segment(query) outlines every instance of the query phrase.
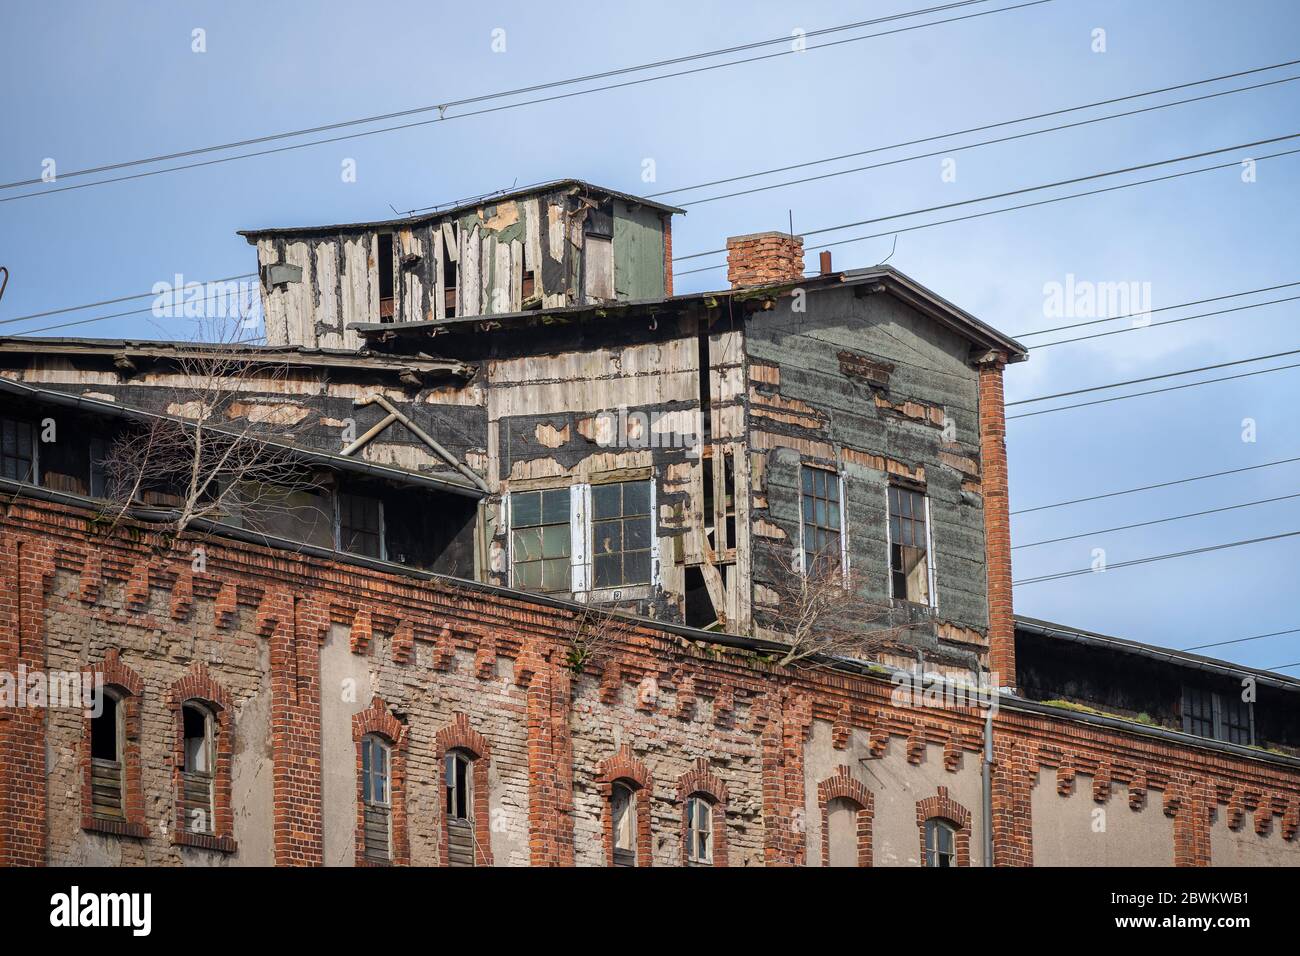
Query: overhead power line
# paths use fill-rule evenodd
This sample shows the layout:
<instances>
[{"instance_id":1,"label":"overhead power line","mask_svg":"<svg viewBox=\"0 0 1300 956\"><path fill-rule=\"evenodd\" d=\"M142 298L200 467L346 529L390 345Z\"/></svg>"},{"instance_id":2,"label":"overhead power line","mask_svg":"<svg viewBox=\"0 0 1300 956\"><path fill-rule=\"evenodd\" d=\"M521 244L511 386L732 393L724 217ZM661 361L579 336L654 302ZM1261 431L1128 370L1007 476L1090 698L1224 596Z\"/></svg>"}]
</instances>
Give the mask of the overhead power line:
<instances>
[{"instance_id":1,"label":"overhead power line","mask_svg":"<svg viewBox=\"0 0 1300 956\"><path fill-rule=\"evenodd\" d=\"M1109 322L1137 318L1168 311L1255 294L1289 288L1300 285L1300 280L1275 285L1217 296L1151 309L1141 313L1132 313L1095 319L1034 331L1019 332L1012 335L1013 338L1020 339ZM1033 346L1038 349L1043 346Z\"/></svg>"},{"instance_id":2,"label":"overhead power line","mask_svg":"<svg viewBox=\"0 0 1300 956\"><path fill-rule=\"evenodd\" d=\"M1013 582L1013 587L1065 579L1082 575L1106 573L1110 571L1184 557L1213 552L1300 536L1300 530L1214 545L1172 553L1150 556L1106 565L1104 570L1089 567L1028 578Z\"/></svg>"},{"instance_id":3,"label":"overhead power line","mask_svg":"<svg viewBox=\"0 0 1300 956\"><path fill-rule=\"evenodd\" d=\"M1084 394L1190 374L1230 367L1281 357L1300 354L1300 348L1275 353L1186 369L1112 383L1038 396L1006 403L1006 407L1011 407L1054 399Z\"/></svg>"},{"instance_id":4,"label":"overhead power line","mask_svg":"<svg viewBox=\"0 0 1300 956\"><path fill-rule=\"evenodd\" d=\"M980 197L923 207L908 211L809 230L798 234L799 238L804 238L861 226L989 201L1135 172L1253 147L1290 141L1300 137L1300 132L1233 145L1121 168L987 195ZM684 261L727 252L724 248L673 257L675 261Z\"/></svg>"},{"instance_id":5,"label":"overhead power line","mask_svg":"<svg viewBox=\"0 0 1300 956\"><path fill-rule=\"evenodd\" d=\"M1123 333L1163 327L1203 318L1235 313L1287 302L1300 301L1300 296L1290 296L1231 308L1212 311L1144 325L1137 325L1042 343L1033 348L1038 349L1096 339Z\"/></svg>"},{"instance_id":6,"label":"overhead power line","mask_svg":"<svg viewBox=\"0 0 1300 956\"><path fill-rule=\"evenodd\" d=\"M409 116L438 112L436 117L380 128L131 174L0 198L0 203L73 190L332 143L549 102L786 56L804 52L793 47L791 35L745 44L524 87L275 134L86 168L60 175L65 179L202 155ZM548 96L534 98L448 115L449 109L568 86L779 44L788 44L791 48L749 57ZM1026 0L1026 2L805 46L803 50L810 51L1042 5L1055 0ZM991 0L962 0L952 3L806 32L803 37L820 36L986 3ZM0 189L40 185L41 179L29 179L0 184Z\"/></svg>"},{"instance_id":7,"label":"overhead power line","mask_svg":"<svg viewBox=\"0 0 1300 956\"><path fill-rule=\"evenodd\" d=\"M1033 137L1046 134L1132 116L1242 92L1251 91L1300 80L1300 75L1267 82L1146 107L1009 135L967 144L948 147L871 164L751 188L679 203L687 208L717 201L874 170L939 156L947 156L964 151Z\"/></svg>"},{"instance_id":8,"label":"overhead power line","mask_svg":"<svg viewBox=\"0 0 1300 956\"><path fill-rule=\"evenodd\" d=\"M1270 71L1300 64L1300 60L1290 60L1279 63L1101 100L1007 120L932 135L891 144L709 181L648 194L645 198L656 198L718 185L722 185L872 154L1000 128L1085 110ZM1290 77L1268 83L1221 92L1198 98L1147 108L1155 109L1267 86L1293 81L1297 77Z\"/></svg>"},{"instance_id":9,"label":"overhead power line","mask_svg":"<svg viewBox=\"0 0 1300 956\"><path fill-rule=\"evenodd\" d=\"M1151 526L1186 519L1287 500L1300 498L1300 493L1285 495L1190 513L1069 535L1021 544L1013 545L1012 550L1022 549L1086 538L1127 530Z\"/></svg>"},{"instance_id":10,"label":"overhead power line","mask_svg":"<svg viewBox=\"0 0 1300 956\"><path fill-rule=\"evenodd\" d=\"M1093 406L1169 392L1198 387L1206 385L1247 378L1279 371L1300 368L1300 363L1292 363L1286 365L1189 383L1157 389L1153 389L1119 396L1076 403L1007 416L1007 421L1036 416L1067 410Z\"/></svg>"},{"instance_id":11,"label":"overhead power line","mask_svg":"<svg viewBox=\"0 0 1300 956\"><path fill-rule=\"evenodd\" d=\"M142 298L150 298L167 293L148 292L55 309L7 318L0 321L0 326L33 319L46 317L108 305L116 304ZM221 283L254 277L258 274L254 272L214 279L202 280L200 284L205 285ZM173 290L177 295L185 290ZM107 318L115 316L104 316Z\"/></svg>"},{"instance_id":12,"label":"overhead power line","mask_svg":"<svg viewBox=\"0 0 1300 956\"><path fill-rule=\"evenodd\" d=\"M1216 647L1238 644L1278 636L1300 633L1300 628L1292 628L1290 629L1266 633L1243 638L1239 638L1196 645L1178 650L1185 651L1192 651Z\"/></svg>"},{"instance_id":13,"label":"overhead power line","mask_svg":"<svg viewBox=\"0 0 1300 956\"><path fill-rule=\"evenodd\" d=\"M1011 516L1047 510L1137 493L1150 490L1155 490L1215 478L1254 471L1281 465L1300 462L1300 456L1252 465L1155 483L1122 490L1067 500L1011 511Z\"/></svg>"}]
</instances>

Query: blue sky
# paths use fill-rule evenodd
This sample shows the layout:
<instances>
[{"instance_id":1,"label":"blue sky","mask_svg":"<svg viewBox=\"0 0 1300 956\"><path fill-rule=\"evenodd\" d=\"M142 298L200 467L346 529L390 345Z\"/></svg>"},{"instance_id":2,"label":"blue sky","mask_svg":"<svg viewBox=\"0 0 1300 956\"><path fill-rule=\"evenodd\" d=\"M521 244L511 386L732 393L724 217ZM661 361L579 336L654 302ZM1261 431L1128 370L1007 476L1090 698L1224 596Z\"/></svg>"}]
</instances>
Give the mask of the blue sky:
<instances>
[{"instance_id":1,"label":"blue sky","mask_svg":"<svg viewBox=\"0 0 1300 956\"><path fill-rule=\"evenodd\" d=\"M570 176L644 194L1300 58L1300 5L1284 0L1055 0L1038 6L684 77L272 155L0 204L0 263L12 272L0 319L144 291L177 273L199 280L252 271L256 262L236 228L363 220L508 186ZM0 181L34 178L49 157L64 171L424 105L921 8L933 0L874 0L870 3L442 4L427 3L50 3L12 6L0 37ZM1065 324L1044 314L1047 282L1149 282L1153 308L1300 280L1300 155L1260 163L1250 184L1234 168L900 235L890 263L1009 334ZM697 206L674 224L676 254L720 248L726 236L793 225L802 231L1300 132L1300 82L956 153L956 180L945 182L940 157ZM1300 455L1300 369L1009 422L1013 509ZM1300 626L1297 538L1017 588L1018 612L1179 648ZM1006 372L1008 401L1297 348L1298 301L1042 350ZM1300 529L1299 499L1016 551L1016 579L1090 566L1099 547L1110 563ZM1300 492L1300 463L1015 518L1015 544ZM184 322L141 316L82 326L56 334L187 338ZM1300 634L1207 651L1259 667L1300 662ZM835 247L836 267L870 266L890 254L890 238ZM678 292L724 285L724 269L679 278ZM825 236L829 241L945 217L932 214ZM1146 175L1250 157L1243 150ZM1200 91L1300 74L1300 66ZM1222 303L1236 305L1298 293L1296 288ZM6 333L58 322L58 318L0 326ZM205 30L206 53L191 51L194 29ZM356 161L356 182L342 182L343 161ZM1106 52L1093 52L1094 29L1105 29ZM1156 322L1217 307L1160 312ZM644 160L654 160L656 182L642 182ZM714 189L665 197L682 205ZM1244 419L1255 421L1255 441L1242 441ZM494 30L504 30L505 51L493 51ZM939 146L882 153L871 162Z\"/></svg>"}]
</instances>

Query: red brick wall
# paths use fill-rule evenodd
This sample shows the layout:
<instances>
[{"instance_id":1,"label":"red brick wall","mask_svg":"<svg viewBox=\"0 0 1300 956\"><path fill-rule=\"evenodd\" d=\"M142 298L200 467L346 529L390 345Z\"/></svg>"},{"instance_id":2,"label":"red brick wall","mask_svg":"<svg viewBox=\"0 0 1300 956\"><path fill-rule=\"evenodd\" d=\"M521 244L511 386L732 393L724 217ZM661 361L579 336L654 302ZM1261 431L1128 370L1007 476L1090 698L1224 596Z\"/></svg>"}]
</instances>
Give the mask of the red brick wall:
<instances>
[{"instance_id":1,"label":"red brick wall","mask_svg":"<svg viewBox=\"0 0 1300 956\"><path fill-rule=\"evenodd\" d=\"M144 549L149 537L137 529L90 541L84 514L65 507L17 502L0 519L0 647L5 661L77 670L112 659L135 674L141 726L138 733L146 836L84 833L80 806L85 719L79 711L37 709L0 714L0 853L8 863L183 863L221 848L172 845L175 792L168 759L174 745L176 700L193 691L233 717L223 739L272 752L272 813L231 851L242 862L257 838L272 846L276 863L316 865L323 861L321 735L322 686L321 641L339 627L355 627L351 650L394 721L401 720L402 781L394 781L397 862L436 863L440 857L441 755L453 745L477 754L475 820L485 862L548 865L607 862L608 784L616 766L645 779L638 808L654 865L681 864L684 800L698 790L714 800L715 861L727 865L799 865L824 858L825 846L810 841L807 812L820 798L806 757L813 731L831 753L860 745L868 757L888 754L901 773L979 775L982 713L892 702L889 681L824 670L785 671L755 658L695 644L646 625L631 625L580 675L566 665L573 613L529 601L215 540L207 542L207 573L193 573ZM1061 786L1086 773L1100 805L1123 783L1131 806L1156 791L1155 809L1173 820L1176 862L1202 866L1211 859L1211 813L1295 847L1300 819L1296 773L1283 767L1042 715L1003 709L995 720L993 839L996 863L1033 863L1031 787L1054 767ZM980 808L963 796L964 853L973 858ZM841 793L860 793L848 780L872 788L857 762L840 757ZM264 700L270 716L263 738L249 738L249 713ZM916 788L913 804L945 796L931 784ZM231 807L219 805L219 833L227 830Z\"/></svg>"},{"instance_id":2,"label":"red brick wall","mask_svg":"<svg viewBox=\"0 0 1300 956\"><path fill-rule=\"evenodd\" d=\"M982 489L988 586L990 667L998 676L1002 687L1015 687L1016 676L1008 476L1003 378L1004 356L980 364L979 371L979 423Z\"/></svg>"},{"instance_id":3,"label":"red brick wall","mask_svg":"<svg viewBox=\"0 0 1300 956\"><path fill-rule=\"evenodd\" d=\"M803 243L800 237L778 232L767 232L728 238L728 279L733 288L796 283L803 281Z\"/></svg>"}]
</instances>

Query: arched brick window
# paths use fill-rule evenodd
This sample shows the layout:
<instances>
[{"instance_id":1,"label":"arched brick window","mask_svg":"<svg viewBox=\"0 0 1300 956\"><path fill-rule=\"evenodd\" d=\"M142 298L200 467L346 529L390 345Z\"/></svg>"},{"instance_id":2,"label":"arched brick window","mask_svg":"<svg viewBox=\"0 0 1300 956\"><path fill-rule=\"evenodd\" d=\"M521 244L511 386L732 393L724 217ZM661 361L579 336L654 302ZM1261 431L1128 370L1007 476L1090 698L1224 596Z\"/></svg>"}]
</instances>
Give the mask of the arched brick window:
<instances>
[{"instance_id":1,"label":"arched brick window","mask_svg":"<svg viewBox=\"0 0 1300 956\"><path fill-rule=\"evenodd\" d=\"M850 766L839 766L835 775L818 784L818 802L822 820L822 866L872 866L872 828L874 809L874 797L861 782L853 778Z\"/></svg>"},{"instance_id":2,"label":"arched brick window","mask_svg":"<svg viewBox=\"0 0 1300 956\"><path fill-rule=\"evenodd\" d=\"M971 813L964 807L952 800L946 787L939 787L936 796L926 798L918 802L916 812L920 844L921 866L970 866Z\"/></svg>"},{"instance_id":3,"label":"arched brick window","mask_svg":"<svg viewBox=\"0 0 1300 956\"><path fill-rule=\"evenodd\" d=\"M175 810L172 843L225 852L234 852L231 780L233 753L233 722L225 691L211 676L202 663L196 663L187 674L170 687L167 700L173 717L172 764Z\"/></svg>"},{"instance_id":4,"label":"arched brick window","mask_svg":"<svg viewBox=\"0 0 1300 956\"><path fill-rule=\"evenodd\" d=\"M121 661L119 651L115 648L109 651L104 660L83 672L83 679L94 694L92 707L85 717L81 758L82 776L82 829L139 838L149 836L144 817L140 752L142 679Z\"/></svg>"},{"instance_id":5,"label":"arched brick window","mask_svg":"<svg viewBox=\"0 0 1300 956\"><path fill-rule=\"evenodd\" d=\"M353 716L352 729L357 755L357 790L356 861L358 866L370 865L409 864L409 848L405 800L406 792L406 752L409 735L406 726L396 718L380 697L375 697L368 709Z\"/></svg>"},{"instance_id":6,"label":"arched brick window","mask_svg":"<svg viewBox=\"0 0 1300 956\"><path fill-rule=\"evenodd\" d=\"M634 758L631 748L625 745L615 757L601 762L598 779L604 803L602 815L607 864L613 866L652 866L651 800L653 793L653 780L643 763Z\"/></svg>"},{"instance_id":7,"label":"arched brick window","mask_svg":"<svg viewBox=\"0 0 1300 956\"><path fill-rule=\"evenodd\" d=\"M493 866L491 843L489 796L490 747L487 740L471 727L466 716L459 713L450 725L438 733L436 739L436 754L443 777L443 799L441 803L441 836L439 850L440 863L445 866Z\"/></svg>"},{"instance_id":8,"label":"arched brick window","mask_svg":"<svg viewBox=\"0 0 1300 956\"><path fill-rule=\"evenodd\" d=\"M699 758L694 769L678 778L678 797L682 810L682 864L690 866L727 867L726 819L727 788L724 782L711 772L707 759Z\"/></svg>"}]
</instances>

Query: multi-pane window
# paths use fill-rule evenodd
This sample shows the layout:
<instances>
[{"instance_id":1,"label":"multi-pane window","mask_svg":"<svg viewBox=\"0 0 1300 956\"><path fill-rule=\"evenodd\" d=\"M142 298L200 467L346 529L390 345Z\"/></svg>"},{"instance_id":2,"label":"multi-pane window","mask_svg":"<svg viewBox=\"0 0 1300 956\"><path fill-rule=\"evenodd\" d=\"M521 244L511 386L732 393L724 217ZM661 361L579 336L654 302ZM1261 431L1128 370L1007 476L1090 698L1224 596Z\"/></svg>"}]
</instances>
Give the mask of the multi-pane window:
<instances>
[{"instance_id":1,"label":"multi-pane window","mask_svg":"<svg viewBox=\"0 0 1300 956\"><path fill-rule=\"evenodd\" d=\"M594 485L592 489L592 527L594 588L607 588L650 583L651 576L651 482L642 480Z\"/></svg>"},{"instance_id":2,"label":"multi-pane window","mask_svg":"<svg viewBox=\"0 0 1300 956\"><path fill-rule=\"evenodd\" d=\"M510 504L512 580L515 587L538 592L557 592L570 590L570 555L571 541L570 518L570 490L563 489L510 493Z\"/></svg>"},{"instance_id":3,"label":"multi-pane window","mask_svg":"<svg viewBox=\"0 0 1300 956\"><path fill-rule=\"evenodd\" d=\"M892 484L888 489L890 532L890 559L891 593L894 598L925 605L931 604L929 573L927 516L926 498L923 493Z\"/></svg>"},{"instance_id":4,"label":"multi-pane window","mask_svg":"<svg viewBox=\"0 0 1300 956\"><path fill-rule=\"evenodd\" d=\"M100 714L91 719L91 745L92 813L95 817L120 819L124 816L123 795L124 764L122 750L122 708L120 699L111 692L106 691L101 694L102 708Z\"/></svg>"},{"instance_id":5,"label":"multi-pane window","mask_svg":"<svg viewBox=\"0 0 1300 956\"><path fill-rule=\"evenodd\" d=\"M473 794L473 762L463 751L453 750L445 755L445 816L447 827L448 861L451 866L473 866L475 862L475 837L471 809Z\"/></svg>"},{"instance_id":6,"label":"multi-pane window","mask_svg":"<svg viewBox=\"0 0 1300 956\"><path fill-rule=\"evenodd\" d=\"M338 497L339 535L338 547L340 551L377 558L383 558L383 531L381 502L376 499L360 495L341 493Z\"/></svg>"},{"instance_id":7,"label":"multi-pane window","mask_svg":"<svg viewBox=\"0 0 1300 956\"><path fill-rule=\"evenodd\" d=\"M36 478L36 467L34 429L32 423L6 418L0 418L0 477L27 482L34 482Z\"/></svg>"},{"instance_id":8,"label":"multi-pane window","mask_svg":"<svg viewBox=\"0 0 1300 956\"><path fill-rule=\"evenodd\" d=\"M182 706L183 746L182 795L184 828L191 833L214 833L213 795L214 774L213 748L213 722L211 712L195 702L187 702Z\"/></svg>"},{"instance_id":9,"label":"multi-pane window","mask_svg":"<svg viewBox=\"0 0 1300 956\"><path fill-rule=\"evenodd\" d=\"M687 862L691 864L704 865L711 864L713 859L713 808L710 802L702 796L696 795L688 798L686 810L686 846Z\"/></svg>"},{"instance_id":10,"label":"multi-pane window","mask_svg":"<svg viewBox=\"0 0 1300 956\"><path fill-rule=\"evenodd\" d=\"M1235 693L1221 693L1200 687L1185 685L1183 689L1183 704L1182 708L1183 730L1190 734L1248 746L1253 743L1251 705Z\"/></svg>"},{"instance_id":11,"label":"multi-pane window","mask_svg":"<svg viewBox=\"0 0 1300 956\"><path fill-rule=\"evenodd\" d=\"M636 797L634 789L625 782L614 782L611 792L611 806L613 837L614 866L634 866L636 862Z\"/></svg>"},{"instance_id":12,"label":"multi-pane window","mask_svg":"<svg viewBox=\"0 0 1300 956\"><path fill-rule=\"evenodd\" d=\"M925 867L956 867L955 848L955 828L947 821L936 817L925 821L925 840L926 852Z\"/></svg>"},{"instance_id":13,"label":"multi-pane window","mask_svg":"<svg viewBox=\"0 0 1300 956\"><path fill-rule=\"evenodd\" d=\"M364 814L364 851L366 859L379 862L387 861L391 858L390 751L388 743L378 735L370 734L363 737L361 741L363 810Z\"/></svg>"},{"instance_id":14,"label":"multi-pane window","mask_svg":"<svg viewBox=\"0 0 1300 956\"><path fill-rule=\"evenodd\" d=\"M835 472L804 466L802 470L802 506L803 568L806 574L813 574L821 570L838 567L841 559L842 541L840 487L840 478Z\"/></svg>"}]
</instances>

